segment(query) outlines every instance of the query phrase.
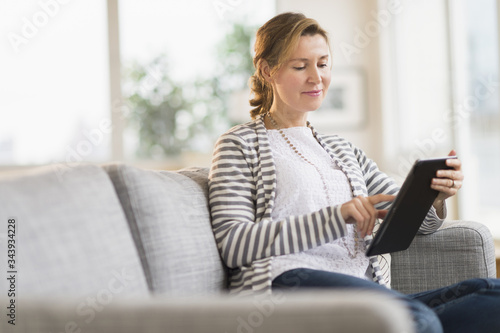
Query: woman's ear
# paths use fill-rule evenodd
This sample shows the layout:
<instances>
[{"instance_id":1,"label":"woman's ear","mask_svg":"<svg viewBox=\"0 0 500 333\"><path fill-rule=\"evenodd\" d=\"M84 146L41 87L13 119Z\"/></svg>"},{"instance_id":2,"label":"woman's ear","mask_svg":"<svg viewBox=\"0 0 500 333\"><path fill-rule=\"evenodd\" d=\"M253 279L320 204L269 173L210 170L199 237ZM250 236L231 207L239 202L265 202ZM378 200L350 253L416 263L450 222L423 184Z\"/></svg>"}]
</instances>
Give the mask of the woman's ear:
<instances>
[{"instance_id":1,"label":"woman's ear","mask_svg":"<svg viewBox=\"0 0 500 333\"><path fill-rule=\"evenodd\" d=\"M268 83L272 83L273 80L271 74L271 69L268 63L265 59L262 59L259 64L259 70L262 76Z\"/></svg>"}]
</instances>

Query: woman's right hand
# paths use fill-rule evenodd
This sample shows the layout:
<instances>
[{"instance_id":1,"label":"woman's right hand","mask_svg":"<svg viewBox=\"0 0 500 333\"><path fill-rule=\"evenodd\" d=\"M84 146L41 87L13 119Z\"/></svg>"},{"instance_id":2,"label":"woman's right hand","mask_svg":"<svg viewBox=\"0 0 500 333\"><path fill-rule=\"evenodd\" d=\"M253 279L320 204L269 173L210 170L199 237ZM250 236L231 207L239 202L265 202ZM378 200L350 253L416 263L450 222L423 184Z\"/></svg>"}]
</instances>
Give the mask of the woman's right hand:
<instances>
[{"instance_id":1,"label":"woman's right hand","mask_svg":"<svg viewBox=\"0 0 500 333\"><path fill-rule=\"evenodd\" d=\"M385 217L387 213L387 210L377 210L373 205L386 201L392 201L396 198L394 195L379 194L367 197L361 196L356 197L345 203L341 207L341 214L347 224L356 224L359 232L361 233L361 237L365 237L367 235L371 235L375 225L376 219Z\"/></svg>"}]
</instances>

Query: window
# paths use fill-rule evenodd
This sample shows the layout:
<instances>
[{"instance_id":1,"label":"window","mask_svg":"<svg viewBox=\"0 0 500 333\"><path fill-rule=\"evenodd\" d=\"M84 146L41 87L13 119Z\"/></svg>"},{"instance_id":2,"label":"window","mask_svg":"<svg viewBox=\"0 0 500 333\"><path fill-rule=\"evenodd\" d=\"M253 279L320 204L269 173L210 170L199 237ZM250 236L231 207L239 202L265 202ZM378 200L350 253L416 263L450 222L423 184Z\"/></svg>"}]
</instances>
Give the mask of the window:
<instances>
[{"instance_id":1,"label":"window","mask_svg":"<svg viewBox=\"0 0 500 333\"><path fill-rule=\"evenodd\" d=\"M255 33L255 28L274 14L274 2L261 0L252 2L191 0L174 2L153 0L141 1L125 0L120 2L120 30L121 56L123 67L123 93L125 100L128 125L125 135L126 148L125 155L129 159L171 161L182 159L189 155L203 155L204 163L209 163L214 143L218 136L230 127L229 104L236 93L245 88L253 69L251 62L251 38ZM241 98L246 99L243 105L248 104L249 92ZM245 59L240 59L242 54L246 54Z\"/></svg>"},{"instance_id":2,"label":"window","mask_svg":"<svg viewBox=\"0 0 500 333\"><path fill-rule=\"evenodd\" d=\"M104 160L109 154L109 138L110 126L108 112L109 99L106 12L105 2L98 0L68 2L60 0L46 1L0 1L0 28L2 61L0 65L0 90L2 94L0 100L0 164L16 165L23 164L42 164L57 161L71 162Z\"/></svg>"},{"instance_id":3,"label":"window","mask_svg":"<svg viewBox=\"0 0 500 333\"><path fill-rule=\"evenodd\" d=\"M391 133L387 134L393 140L388 140L387 155L392 161L392 172L401 182L416 159L445 155L454 147L463 163L465 181L462 189L454 200L449 200L449 218L478 221L488 226L495 238L500 238L500 225L496 222L500 213L500 197L497 192L500 187L500 125L498 67L498 13L495 0L464 0L442 1L428 0L416 1L402 0L400 13L395 17L394 24L382 32L382 75L384 87L384 114L387 123L391 124Z\"/></svg>"},{"instance_id":4,"label":"window","mask_svg":"<svg viewBox=\"0 0 500 333\"><path fill-rule=\"evenodd\" d=\"M226 65L235 59L217 57L218 48L235 26L252 27L263 23L275 13L274 1L261 0L250 2L229 0L143 1L119 0L118 16L115 11L109 15L120 20L108 20L107 1L30 0L21 2L11 1L0 1L0 52L2 59L0 70L0 165L22 165L58 162L104 162L115 156L124 156L129 162L135 159L141 136L147 127L140 123L123 128L121 122L111 123L117 103L111 100L108 31L108 25L119 30L124 79L122 89L126 94L128 69L135 67L146 69L147 80L140 85L143 91L154 90L159 79L182 87L182 98L188 105L181 106L175 116L176 129L170 128L160 121L155 121L153 127L164 133L173 131L176 139L183 144L189 141L182 153L197 153L210 154L216 137L230 126L226 104L229 97L227 68L215 66L226 61ZM213 93L214 88L205 85L223 79L225 91L218 92L218 101L203 105L204 97ZM163 161L176 158L154 148L140 157L147 160L157 158ZM167 99L172 105L178 102L172 95L161 96L161 92L151 98L152 105ZM113 73L113 83L120 79ZM126 114L131 108L121 108ZM185 165L191 161L180 161ZM125 154L120 151L123 145ZM156 61L157 66L151 66Z\"/></svg>"},{"instance_id":5,"label":"window","mask_svg":"<svg viewBox=\"0 0 500 333\"><path fill-rule=\"evenodd\" d=\"M395 177L402 181L409 171L413 162L417 159L446 155L453 146L453 136L449 124L444 117L446 113L450 111L450 98L446 18L445 1L423 0L418 2L412 1L401 1L401 11L394 17L394 25L389 26L387 30L392 29L390 47L394 60L384 58L392 75L385 74L393 79L392 86L388 88L395 105L390 116L392 125L390 129L394 136L394 141L389 143L394 146L394 153L397 164L393 166ZM425 16L425 24L422 23Z\"/></svg>"},{"instance_id":6,"label":"window","mask_svg":"<svg viewBox=\"0 0 500 333\"><path fill-rule=\"evenodd\" d=\"M498 53L498 29L497 2L493 0L463 0L454 2L450 12L452 24L454 72L456 88L454 99L454 115L452 121L458 147L464 163L464 168L467 177L464 186L459 208L462 218L479 221L488 225L495 238L500 238L500 226L497 222L500 211L500 198L498 191L500 184L500 126L498 67L499 60Z\"/></svg>"}]
</instances>

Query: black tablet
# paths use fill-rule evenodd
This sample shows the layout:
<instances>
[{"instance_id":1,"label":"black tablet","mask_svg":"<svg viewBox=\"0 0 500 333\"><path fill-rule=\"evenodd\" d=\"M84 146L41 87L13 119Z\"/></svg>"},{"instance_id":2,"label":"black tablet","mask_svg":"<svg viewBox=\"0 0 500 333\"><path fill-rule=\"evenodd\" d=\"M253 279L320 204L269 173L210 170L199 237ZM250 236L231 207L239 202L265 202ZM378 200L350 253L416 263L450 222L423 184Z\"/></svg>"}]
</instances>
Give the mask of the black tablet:
<instances>
[{"instance_id":1,"label":"black tablet","mask_svg":"<svg viewBox=\"0 0 500 333\"><path fill-rule=\"evenodd\" d=\"M366 251L366 256L371 256L405 250L409 247L427 214L439 192L430 188L432 178L435 178L437 170L444 169L452 169L446 165L446 159L456 158L455 155L441 158L417 160L410 171L386 216L380 227Z\"/></svg>"}]
</instances>

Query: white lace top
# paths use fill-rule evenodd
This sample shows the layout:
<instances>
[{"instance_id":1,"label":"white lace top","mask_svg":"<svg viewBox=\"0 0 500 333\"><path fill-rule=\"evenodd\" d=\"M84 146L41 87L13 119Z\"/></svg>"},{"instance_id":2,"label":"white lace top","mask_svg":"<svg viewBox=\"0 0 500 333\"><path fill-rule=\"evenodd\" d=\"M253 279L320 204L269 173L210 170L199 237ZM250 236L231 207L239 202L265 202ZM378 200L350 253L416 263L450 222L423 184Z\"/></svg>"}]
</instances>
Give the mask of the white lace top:
<instances>
[{"instance_id":1,"label":"white lace top","mask_svg":"<svg viewBox=\"0 0 500 333\"><path fill-rule=\"evenodd\" d=\"M320 209L327 206L334 206L351 200L352 192L346 176L316 140L308 127L293 127L282 130L297 149L319 169L325 179L331 202L328 201L320 174L315 168L306 162L296 153L292 149L277 130L267 130L276 167L277 185L275 204L272 213L273 220L280 220L289 216L306 214ZM369 265L369 259L364 255L365 247L362 237L356 237L354 225L347 224L348 234L342 238L315 248L298 253L274 257L272 263L272 280L287 270L298 268L308 268L336 272L364 278Z\"/></svg>"}]
</instances>

